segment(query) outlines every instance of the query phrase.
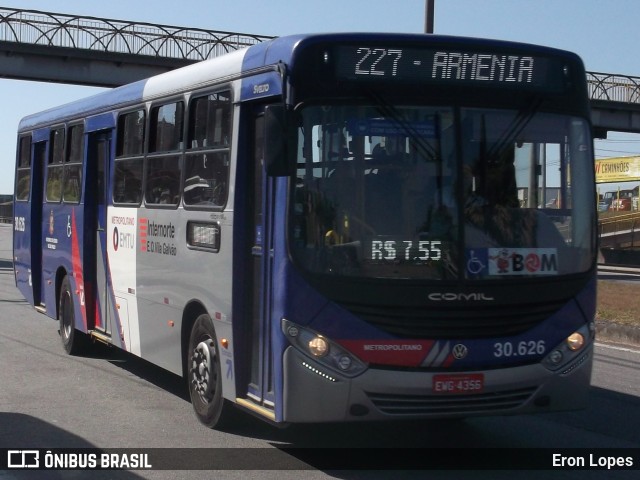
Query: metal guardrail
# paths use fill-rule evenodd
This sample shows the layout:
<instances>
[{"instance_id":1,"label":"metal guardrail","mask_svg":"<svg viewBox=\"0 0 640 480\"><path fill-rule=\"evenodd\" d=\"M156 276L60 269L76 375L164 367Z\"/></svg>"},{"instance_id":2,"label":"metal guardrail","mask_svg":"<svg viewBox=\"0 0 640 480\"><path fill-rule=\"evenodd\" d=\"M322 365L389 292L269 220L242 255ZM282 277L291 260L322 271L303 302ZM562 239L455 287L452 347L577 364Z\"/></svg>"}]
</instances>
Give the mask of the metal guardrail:
<instances>
[{"instance_id":1,"label":"metal guardrail","mask_svg":"<svg viewBox=\"0 0 640 480\"><path fill-rule=\"evenodd\" d=\"M601 219L599 219L598 223L601 235L609 235L624 230L635 230L636 225L640 225L640 217L638 213L633 214L623 214Z\"/></svg>"},{"instance_id":2,"label":"metal guardrail","mask_svg":"<svg viewBox=\"0 0 640 480\"><path fill-rule=\"evenodd\" d=\"M588 89L591 100L599 100L625 103L640 104L640 77L601 73L587 72Z\"/></svg>"},{"instance_id":3,"label":"metal guardrail","mask_svg":"<svg viewBox=\"0 0 640 480\"><path fill-rule=\"evenodd\" d=\"M55 47L90 50L114 53L183 59L197 61L210 58L273 38L269 36L160 25L147 23L60 14L47 12L0 7L0 41ZM587 72L590 99L618 102L640 104L640 77L636 77L613 74Z\"/></svg>"},{"instance_id":4,"label":"metal guardrail","mask_svg":"<svg viewBox=\"0 0 640 480\"><path fill-rule=\"evenodd\" d=\"M159 25L147 23L77 16L29 10L22 10L0 7L0 41L65 48L82 49L105 52L158 57L177 58L198 61L207 59L273 38L268 36Z\"/></svg>"},{"instance_id":5,"label":"metal guardrail","mask_svg":"<svg viewBox=\"0 0 640 480\"><path fill-rule=\"evenodd\" d=\"M598 219L598 232L601 246L607 248L627 248L637 246L640 242L640 212L634 212L630 213L619 213Z\"/></svg>"}]
</instances>

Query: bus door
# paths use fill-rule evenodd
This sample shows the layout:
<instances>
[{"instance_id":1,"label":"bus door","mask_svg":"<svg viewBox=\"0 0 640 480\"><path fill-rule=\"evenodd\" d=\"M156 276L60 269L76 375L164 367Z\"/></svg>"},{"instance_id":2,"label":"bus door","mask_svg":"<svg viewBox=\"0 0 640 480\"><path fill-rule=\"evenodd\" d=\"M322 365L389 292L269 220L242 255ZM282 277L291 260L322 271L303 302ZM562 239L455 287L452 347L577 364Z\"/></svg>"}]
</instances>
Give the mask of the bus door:
<instances>
[{"instance_id":1,"label":"bus door","mask_svg":"<svg viewBox=\"0 0 640 480\"><path fill-rule=\"evenodd\" d=\"M88 164L91 169L87 184L93 195L93 198L86 207L86 213L85 218L93 218L93 225L90 230L94 232L94 244L91 248L95 253L95 259L89 262L91 270L87 269L91 286L97 290L91 294L93 298L88 306L88 311L94 313L88 317L94 319L96 332L107 337L111 337L111 328L108 313L108 305L109 297L108 293L107 230L106 226L107 218L107 201L109 162L111 147L111 130L89 133L88 146Z\"/></svg>"},{"instance_id":2,"label":"bus door","mask_svg":"<svg viewBox=\"0 0 640 480\"><path fill-rule=\"evenodd\" d=\"M44 286L43 263L44 233L44 217L43 213L44 205L44 192L46 188L45 175L45 171L47 163L47 141L41 141L33 144L33 183L31 203L31 268L30 279L33 291L33 305L37 308L44 308Z\"/></svg>"},{"instance_id":3,"label":"bus door","mask_svg":"<svg viewBox=\"0 0 640 480\"><path fill-rule=\"evenodd\" d=\"M264 115L260 111L254 119L253 140L253 172L249 172L253 178L253 190L249 200L250 218L249 233L252 237L250 256L251 272L249 276L252 285L248 288L249 303L251 310L250 340L251 364L248 397L261 407L270 411L274 408L273 367L272 352L271 315L273 255L272 249L273 239L272 230L274 199L273 179L265 175L262 156L264 135Z\"/></svg>"}]
</instances>

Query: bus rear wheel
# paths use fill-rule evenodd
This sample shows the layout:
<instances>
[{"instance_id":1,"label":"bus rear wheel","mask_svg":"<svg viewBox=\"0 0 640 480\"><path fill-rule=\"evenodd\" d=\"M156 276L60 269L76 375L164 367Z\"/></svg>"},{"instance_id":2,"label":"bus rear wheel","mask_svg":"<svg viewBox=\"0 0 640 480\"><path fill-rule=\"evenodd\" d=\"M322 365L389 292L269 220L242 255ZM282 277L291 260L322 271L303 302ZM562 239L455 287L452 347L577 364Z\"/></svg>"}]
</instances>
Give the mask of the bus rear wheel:
<instances>
[{"instance_id":1,"label":"bus rear wheel","mask_svg":"<svg viewBox=\"0 0 640 480\"><path fill-rule=\"evenodd\" d=\"M196 415L199 421L210 428L220 427L229 415L229 407L222 394L222 381L220 359L217 342L211 318L204 313L196 319L190 334L187 362L187 374L190 398Z\"/></svg>"},{"instance_id":2,"label":"bus rear wheel","mask_svg":"<svg viewBox=\"0 0 640 480\"><path fill-rule=\"evenodd\" d=\"M82 352L87 347L87 340L85 335L76 329L74 299L69 277L65 276L61 285L58 314L59 318L59 331L63 347L68 354L72 355L76 355Z\"/></svg>"}]
</instances>

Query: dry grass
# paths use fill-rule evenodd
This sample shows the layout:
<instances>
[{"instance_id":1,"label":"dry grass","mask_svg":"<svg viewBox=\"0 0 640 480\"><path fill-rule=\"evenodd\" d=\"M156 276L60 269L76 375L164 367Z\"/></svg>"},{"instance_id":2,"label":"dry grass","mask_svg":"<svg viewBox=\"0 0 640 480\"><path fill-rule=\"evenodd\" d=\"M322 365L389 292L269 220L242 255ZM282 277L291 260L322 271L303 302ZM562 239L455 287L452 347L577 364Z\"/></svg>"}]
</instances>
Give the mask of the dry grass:
<instances>
[{"instance_id":1,"label":"dry grass","mask_svg":"<svg viewBox=\"0 0 640 480\"><path fill-rule=\"evenodd\" d=\"M640 284L607 281L601 279L598 283L598 294L596 314L596 319L614 322L622 324L640 326Z\"/></svg>"}]
</instances>

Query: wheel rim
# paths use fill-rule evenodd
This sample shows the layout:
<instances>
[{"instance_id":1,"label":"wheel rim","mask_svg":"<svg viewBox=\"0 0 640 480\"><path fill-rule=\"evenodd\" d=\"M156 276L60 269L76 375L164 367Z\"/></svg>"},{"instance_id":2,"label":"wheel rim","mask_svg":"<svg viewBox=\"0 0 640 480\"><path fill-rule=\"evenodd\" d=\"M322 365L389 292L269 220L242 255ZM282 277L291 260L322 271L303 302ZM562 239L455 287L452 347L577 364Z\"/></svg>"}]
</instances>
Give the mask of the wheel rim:
<instances>
[{"instance_id":1,"label":"wheel rim","mask_svg":"<svg viewBox=\"0 0 640 480\"><path fill-rule=\"evenodd\" d=\"M61 310L62 322L62 333L65 339L69 338L71 334L71 330L73 327L73 319L72 317L73 313L70 308L71 300L69 292L65 292L62 298L62 306Z\"/></svg>"},{"instance_id":2,"label":"wheel rim","mask_svg":"<svg viewBox=\"0 0 640 480\"><path fill-rule=\"evenodd\" d=\"M204 403L210 403L213 399L216 385L215 362L215 348L213 340L210 338L201 342L195 347L191 360L191 381L194 390Z\"/></svg>"}]
</instances>

